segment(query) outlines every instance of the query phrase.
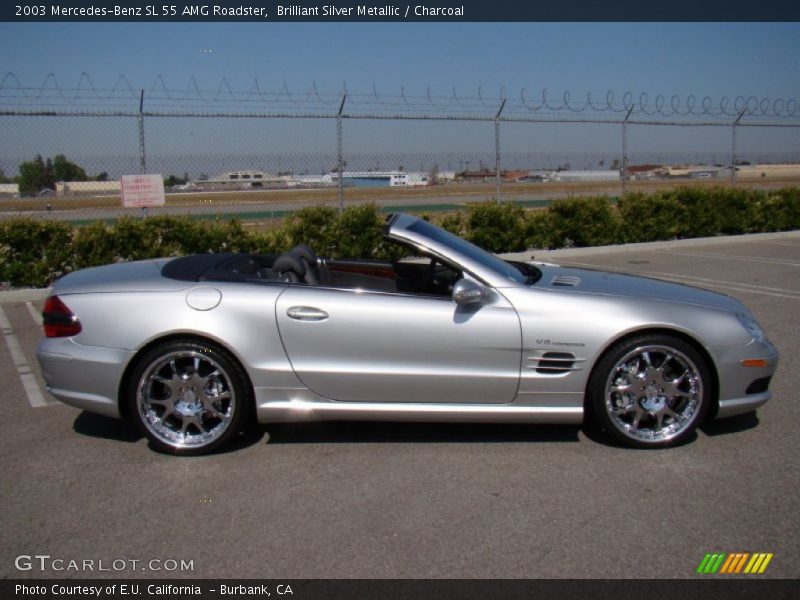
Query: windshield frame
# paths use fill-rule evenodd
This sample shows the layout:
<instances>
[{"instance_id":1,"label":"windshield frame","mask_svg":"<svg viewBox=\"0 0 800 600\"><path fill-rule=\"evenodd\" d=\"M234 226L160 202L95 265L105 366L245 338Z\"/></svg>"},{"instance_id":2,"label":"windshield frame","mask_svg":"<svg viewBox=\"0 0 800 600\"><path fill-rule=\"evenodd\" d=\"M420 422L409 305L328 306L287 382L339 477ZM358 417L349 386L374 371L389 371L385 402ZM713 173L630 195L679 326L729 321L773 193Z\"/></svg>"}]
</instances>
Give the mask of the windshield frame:
<instances>
[{"instance_id":1,"label":"windshield frame","mask_svg":"<svg viewBox=\"0 0 800 600\"><path fill-rule=\"evenodd\" d=\"M487 283L496 287L529 286L541 277L541 272L533 266L525 264L528 273L523 272L516 266L466 240L427 221L401 213L390 217L387 227L389 237L409 242L427 249L459 265L465 270Z\"/></svg>"}]
</instances>

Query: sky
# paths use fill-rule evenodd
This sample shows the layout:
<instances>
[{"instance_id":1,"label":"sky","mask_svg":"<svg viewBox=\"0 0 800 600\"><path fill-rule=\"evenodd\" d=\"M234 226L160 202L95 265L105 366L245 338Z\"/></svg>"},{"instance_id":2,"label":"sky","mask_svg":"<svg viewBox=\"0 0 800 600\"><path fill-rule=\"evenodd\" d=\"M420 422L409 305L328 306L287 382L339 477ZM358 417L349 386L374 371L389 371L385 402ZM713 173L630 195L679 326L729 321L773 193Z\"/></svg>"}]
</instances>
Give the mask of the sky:
<instances>
[{"instance_id":1,"label":"sky","mask_svg":"<svg viewBox=\"0 0 800 600\"><path fill-rule=\"evenodd\" d=\"M395 92L403 85L410 90L474 91L480 84L486 90L548 89L557 95L569 90L573 95L610 90L718 97L744 95L791 98L800 96L800 23L440 23L231 23L0 23L0 72L14 72L24 85L38 85L52 72L64 86L75 85L81 73L89 73L97 85L110 87L119 75L125 75L134 87L148 88L159 74L173 87L182 88L193 74L203 86L213 87L225 76L234 89L247 89L255 76L266 87L280 88L285 81L291 88L308 89L313 81L321 89L337 91L345 80L351 88Z\"/></svg>"},{"instance_id":2,"label":"sky","mask_svg":"<svg viewBox=\"0 0 800 600\"><path fill-rule=\"evenodd\" d=\"M193 75L202 90L216 90L224 77L233 90L247 92L257 77L261 90L279 92L285 84L292 93L308 92L313 82L321 93L340 91L345 81L349 92L397 95L402 85L407 94L424 95L429 87L434 95L475 97L479 86L484 97L518 96L522 88L536 101L544 88L552 98L561 98L564 92L581 101L589 91L597 100L611 90L619 101L626 91L650 96L711 97L716 106L724 95L732 101L738 96L800 101L800 23L10 23L0 23L0 78L11 72L24 87L40 87L51 72L63 88L75 88L83 72L90 76L95 87L110 89L123 74L134 89L150 89L160 75L170 89L184 90ZM221 154L257 154L265 139L282 141L268 153L336 152L331 123L265 129L255 140L243 142L253 131L245 124L231 124L227 137L221 127L182 123L148 131L151 153L209 154L214 146ZM449 128L445 125L361 126L348 123L345 151L360 153L494 152L493 132L483 125ZM0 169L13 170L13 159L36 152L82 152L89 156L137 153L129 149L133 133L103 135L103 146L92 147L86 131L74 124L59 132L48 126L9 127L0 122L0 137L10 141L0 153ZM534 132L517 128L504 134L504 152L619 152L620 131L606 127L542 127ZM646 128L630 133L634 150L727 153L731 143L728 129ZM746 150L764 152L771 150L800 154L800 127L792 130L742 130L739 141ZM60 141L68 139L82 147L76 150ZM3 152L15 155L3 164Z\"/></svg>"}]
</instances>

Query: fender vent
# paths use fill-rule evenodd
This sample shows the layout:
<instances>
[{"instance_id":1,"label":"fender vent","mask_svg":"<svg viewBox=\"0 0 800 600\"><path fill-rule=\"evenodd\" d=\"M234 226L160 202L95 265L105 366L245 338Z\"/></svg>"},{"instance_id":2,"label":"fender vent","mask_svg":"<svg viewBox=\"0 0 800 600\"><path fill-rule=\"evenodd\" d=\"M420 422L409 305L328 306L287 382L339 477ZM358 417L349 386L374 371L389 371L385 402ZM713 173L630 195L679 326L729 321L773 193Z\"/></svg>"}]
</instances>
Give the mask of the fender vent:
<instances>
[{"instance_id":1,"label":"fender vent","mask_svg":"<svg viewBox=\"0 0 800 600\"><path fill-rule=\"evenodd\" d=\"M559 275L554 277L551 281L551 285L556 286L574 287L578 286L581 282L580 278L576 276L571 276Z\"/></svg>"},{"instance_id":2,"label":"fender vent","mask_svg":"<svg viewBox=\"0 0 800 600\"><path fill-rule=\"evenodd\" d=\"M533 363L528 368L534 369L536 373L549 375L562 374L581 369L574 365L578 362L583 362L583 359L577 359L574 354L565 352L546 352L540 357L528 357Z\"/></svg>"}]
</instances>

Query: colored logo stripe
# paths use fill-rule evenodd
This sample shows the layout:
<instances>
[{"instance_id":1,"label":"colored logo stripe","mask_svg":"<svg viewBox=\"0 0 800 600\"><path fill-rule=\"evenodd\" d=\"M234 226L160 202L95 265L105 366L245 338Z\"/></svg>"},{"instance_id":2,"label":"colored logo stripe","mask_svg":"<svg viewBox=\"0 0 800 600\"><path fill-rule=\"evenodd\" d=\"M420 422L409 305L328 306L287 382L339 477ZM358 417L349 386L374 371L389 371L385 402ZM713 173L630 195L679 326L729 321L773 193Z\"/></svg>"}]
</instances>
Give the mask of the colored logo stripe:
<instances>
[{"instance_id":1,"label":"colored logo stripe","mask_svg":"<svg viewBox=\"0 0 800 600\"><path fill-rule=\"evenodd\" d=\"M734 553L729 555L728 559L722 567L719 573L726 573L728 574L739 573L750 555L749 553Z\"/></svg>"},{"instance_id":2,"label":"colored logo stripe","mask_svg":"<svg viewBox=\"0 0 800 600\"><path fill-rule=\"evenodd\" d=\"M703 560L697 570L697 573L710 574L716 573L726 555L725 553L715 553L713 554L706 554Z\"/></svg>"},{"instance_id":3,"label":"colored logo stripe","mask_svg":"<svg viewBox=\"0 0 800 600\"><path fill-rule=\"evenodd\" d=\"M707 553L696 570L697 574L737 574L741 573L748 574L762 574L773 557L774 553L732 553L728 554L724 553Z\"/></svg>"},{"instance_id":4,"label":"colored logo stripe","mask_svg":"<svg viewBox=\"0 0 800 600\"><path fill-rule=\"evenodd\" d=\"M756 574L756 573L760 574L764 572L767 566L773 557L773 553L754 554L752 559L743 572L747 573Z\"/></svg>"}]
</instances>

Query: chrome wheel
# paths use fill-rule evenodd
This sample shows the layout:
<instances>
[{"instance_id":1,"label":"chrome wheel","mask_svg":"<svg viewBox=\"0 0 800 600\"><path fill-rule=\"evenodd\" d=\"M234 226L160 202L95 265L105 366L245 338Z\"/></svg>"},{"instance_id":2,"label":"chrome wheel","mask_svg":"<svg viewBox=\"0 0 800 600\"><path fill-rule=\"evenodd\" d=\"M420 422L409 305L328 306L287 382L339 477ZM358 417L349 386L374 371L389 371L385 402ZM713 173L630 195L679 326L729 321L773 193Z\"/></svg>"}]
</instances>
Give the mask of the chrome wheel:
<instances>
[{"instance_id":1,"label":"chrome wheel","mask_svg":"<svg viewBox=\"0 0 800 600\"><path fill-rule=\"evenodd\" d=\"M237 387L225 357L210 349L185 343L181 348L158 353L154 359L145 362L139 376L135 394L135 407L139 421L150 438L160 446L172 451L190 453L194 450L209 450L228 435L239 413Z\"/></svg>"},{"instance_id":2,"label":"chrome wheel","mask_svg":"<svg viewBox=\"0 0 800 600\"><path fill-rule=\"evenodd\" d=\"M641 448L658 448L676 445L691 439L697 426L702 423L713 402L715 387L709 364L698 349L688 340L671 335L654 333L640 335L619 341L606 350L592 371L587 388L587 418L612 437L626 445Z\"/></svg>"},{"instance_id":3,"label":"chrome wheel","mask_svg":"<svg viewBox=\"0 0 800 600\"><path fill-rule=\"evenodd\" d=\"M647 345L634 348L617 360L611 369L605 385L604 406L610 421L616 430L625 436L641 443L667 442L692 429L697 422L704 395L703 377L700 368L687 354L672 346L660 345Z\"/></svg>"}]
</instances>

